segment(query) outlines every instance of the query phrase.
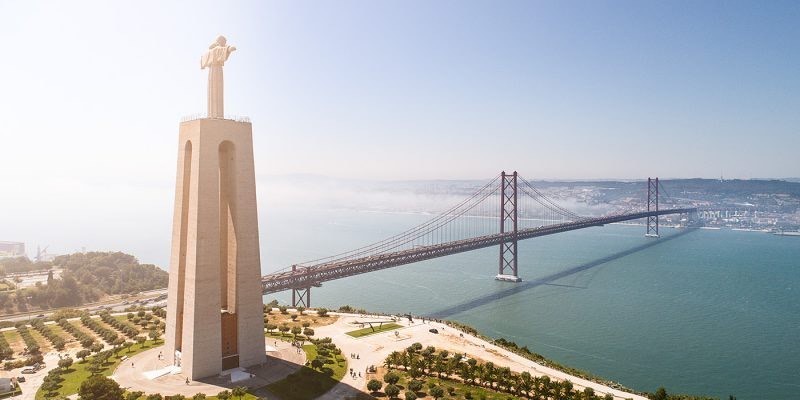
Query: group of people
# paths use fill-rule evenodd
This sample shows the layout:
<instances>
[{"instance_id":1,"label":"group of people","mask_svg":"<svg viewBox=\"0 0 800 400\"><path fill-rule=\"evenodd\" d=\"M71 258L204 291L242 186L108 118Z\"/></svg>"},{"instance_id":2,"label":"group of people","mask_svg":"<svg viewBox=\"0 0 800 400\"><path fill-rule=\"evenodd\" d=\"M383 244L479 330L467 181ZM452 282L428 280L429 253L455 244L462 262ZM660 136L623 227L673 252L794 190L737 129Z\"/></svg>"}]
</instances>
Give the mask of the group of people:
<instances>
[{"instance_id":1,"label":"group of people","mask_svg":"<svg viewBox=\"0 0 800 400\"><path fill-rule=\"evenodd\" d=\"M351 359L360 359L360 358L359 354L353 353L350 354Z\"/></svg>"},{"instance_id":2,"label":"group of people","mask_svg":"<svg viewBox=\"0 0 800 400\"><path fill-rule=\"evenodd\" d=\"M350 368L350 374L351 378L355 379L357 378L361 378L362 376L361 372L360 371L356 373L357 372L354 372L353 368Z\"/></svg>"}]
</instances>

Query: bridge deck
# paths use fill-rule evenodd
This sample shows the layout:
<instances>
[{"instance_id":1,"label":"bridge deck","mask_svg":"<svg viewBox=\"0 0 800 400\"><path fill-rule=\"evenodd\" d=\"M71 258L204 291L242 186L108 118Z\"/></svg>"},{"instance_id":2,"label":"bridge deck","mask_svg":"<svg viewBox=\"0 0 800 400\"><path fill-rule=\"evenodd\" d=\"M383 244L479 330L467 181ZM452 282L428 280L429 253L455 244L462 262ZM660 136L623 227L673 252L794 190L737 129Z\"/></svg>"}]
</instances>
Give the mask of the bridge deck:
<instances>
[{"instance_id":1,"label":"bridge deck","mask_svg":"<svg viewBox=\"0 0 800 400\"><path fill-rule=\"evenodd\" d=\"M269 274L262 277L262 289L264 294L293 289L306 288L319 285L323 282L383 269L483 248L490 247L515 240L522 240L574 230L655 216L696 212L696 208L679 208L655 211L631 213L593 218L586 218L570 222L520 230L516 232L507 232L454 241L436 245L422 246L400 251L297 268L296 270Z\"/></svg>"}]
</instances>

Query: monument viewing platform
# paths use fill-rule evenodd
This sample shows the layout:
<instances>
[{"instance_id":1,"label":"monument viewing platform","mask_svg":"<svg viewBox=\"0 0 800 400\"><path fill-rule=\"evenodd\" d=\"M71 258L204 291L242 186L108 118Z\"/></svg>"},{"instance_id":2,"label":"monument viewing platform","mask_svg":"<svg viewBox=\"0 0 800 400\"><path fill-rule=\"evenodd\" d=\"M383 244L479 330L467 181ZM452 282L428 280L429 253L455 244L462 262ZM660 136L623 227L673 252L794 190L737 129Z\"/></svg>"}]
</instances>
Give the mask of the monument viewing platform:
<instances>
[{"instance_id":1,"label":"monument viewing platform","mask_svg":"<svg viewBox=\"0 0 800 400\"><path fill-rule=\"evenodd\" d=\"M229 120L242 123L251 123L251 119L247 116L233 115L226 115L222 117L211 117L204 113L197 113L184 116L181 118L180 122L187 122L202 119L220 119Z\"/></svg>"}]
</instances>

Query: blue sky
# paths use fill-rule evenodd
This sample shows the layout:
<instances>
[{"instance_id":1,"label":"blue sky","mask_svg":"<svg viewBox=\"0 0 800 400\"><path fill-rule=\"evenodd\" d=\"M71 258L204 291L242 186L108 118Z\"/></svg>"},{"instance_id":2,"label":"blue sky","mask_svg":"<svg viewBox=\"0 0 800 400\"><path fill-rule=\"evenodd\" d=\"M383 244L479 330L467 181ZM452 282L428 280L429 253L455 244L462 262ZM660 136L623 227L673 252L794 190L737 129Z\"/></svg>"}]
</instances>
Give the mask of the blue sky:
<instances>
[{"instance_id":1,"label":"blue sky","mask_svg":"<svg viewBox=\"0 0 800 400\"><path fill-rule=\"evenodd\" d=\"M254 122L257 169L260 174L312 173L351 178L395 179L488 177L503 169L517 169L535 178L678 177L780 177L800 175L800 2L654 2L648 1L534 2L391 2L349 1L341 2L0 2L0 31L8 41L0 71L4 78L0 124L5 149L14 149L1 165L26 183L53 173L90 180L173 181L178 118L205 110L205 71L199 70L198 57L219 32L238 48L226 66L226 112L250 116Z\"/></svg>"},{"instance_id":2,"label":"blue sky","mask_svg":"<svg viewBox=\"0 0 800 400\"><path fill-rule=\"evenodd\" d=\"M127 250L135 254L167 254L176 168L178 124L181 116L205 111L207 72L199 69L199 57L219 33L239 48L225 66L226 112L252 117L258 176L296 174L383 180L489 178L504 170L517 170L530 179L563 178L727 177L800 177L800 2L674 1L538 1L516 2L424 1L206 2L0 1L0 33L5 40L0 57L0 161L3 189L0 201L0 239L50 244L57 253L78 248ZM268 216L281 195L259 184L260 211Z\"/></svg>"}]
</instances>

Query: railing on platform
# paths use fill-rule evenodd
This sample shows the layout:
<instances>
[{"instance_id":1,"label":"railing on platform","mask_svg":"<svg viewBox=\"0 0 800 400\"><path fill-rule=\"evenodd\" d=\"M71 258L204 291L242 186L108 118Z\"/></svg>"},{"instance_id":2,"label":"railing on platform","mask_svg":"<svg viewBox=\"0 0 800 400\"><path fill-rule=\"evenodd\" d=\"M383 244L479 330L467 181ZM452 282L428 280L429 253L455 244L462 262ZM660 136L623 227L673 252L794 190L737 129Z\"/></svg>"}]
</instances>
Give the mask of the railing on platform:
<instances>
[{"instance_id":1,"label":"railing on platform","mask_svg":"<svg viewBox=\"0 0 800 400\"><path fill-rule=\"evenodd\" d=\"M219 119L230 120L243 123L252 123L249 117L245 116L231 115L227 115L223 118L208 118L206 113L196 113L198 114L193 114L181 117L181 122L187 122L202 119Z\"/></svg>"}]
</instances>

